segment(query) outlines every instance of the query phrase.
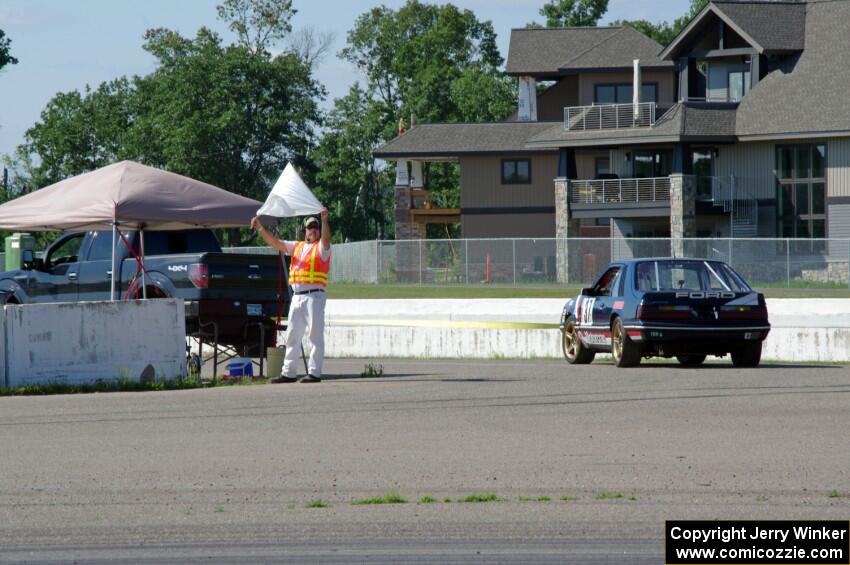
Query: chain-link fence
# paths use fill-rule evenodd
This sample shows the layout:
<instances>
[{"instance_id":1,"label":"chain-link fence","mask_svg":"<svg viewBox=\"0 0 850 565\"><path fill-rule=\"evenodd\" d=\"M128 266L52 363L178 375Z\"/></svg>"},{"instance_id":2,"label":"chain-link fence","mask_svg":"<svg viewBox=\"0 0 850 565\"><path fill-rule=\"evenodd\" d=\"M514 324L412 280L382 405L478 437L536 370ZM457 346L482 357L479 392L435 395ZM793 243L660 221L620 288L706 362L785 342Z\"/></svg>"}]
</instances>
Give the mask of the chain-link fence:
<instances>
[{"instance_id":1,"label":"chain-link fence","mask_svg":"<svg viewBox=\"0 0 850 565\"><path fill-rule=\"evenodd\" d=\"M604 266L613 261L640 257L695 257L726 261L753 286L783 286L795 288L849 287L850 239L780 239L698 238L675 240L668 238L540 238L536 239L479 239L368 241L333 245L331 281L356 283L464 285L477 284L556 284L585 285L592 283ZM271 253L270 248L231 248L226 251Z\"/></svg>"}]
</instances>

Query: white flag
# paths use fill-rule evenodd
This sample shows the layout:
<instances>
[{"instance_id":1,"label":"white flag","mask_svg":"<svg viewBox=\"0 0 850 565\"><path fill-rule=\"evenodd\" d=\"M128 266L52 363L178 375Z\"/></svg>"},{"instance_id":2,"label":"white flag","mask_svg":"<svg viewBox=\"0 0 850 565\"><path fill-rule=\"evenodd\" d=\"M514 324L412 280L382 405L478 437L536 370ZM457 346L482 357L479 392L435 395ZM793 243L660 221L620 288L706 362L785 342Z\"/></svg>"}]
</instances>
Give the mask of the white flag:
<instances>
[{"instance_id":1,"label":"white flag","mask_svg":"<svg viewBox=\"0 0 850 565\"><path fill-rule=\"evenodd\" d=\"M262 207L257 212L258 216L286 217L307 215L319 213L323 207L322 205L300 177L291 163L288 163L284 171L275 184Z\"/></svg>"}]
</instances>

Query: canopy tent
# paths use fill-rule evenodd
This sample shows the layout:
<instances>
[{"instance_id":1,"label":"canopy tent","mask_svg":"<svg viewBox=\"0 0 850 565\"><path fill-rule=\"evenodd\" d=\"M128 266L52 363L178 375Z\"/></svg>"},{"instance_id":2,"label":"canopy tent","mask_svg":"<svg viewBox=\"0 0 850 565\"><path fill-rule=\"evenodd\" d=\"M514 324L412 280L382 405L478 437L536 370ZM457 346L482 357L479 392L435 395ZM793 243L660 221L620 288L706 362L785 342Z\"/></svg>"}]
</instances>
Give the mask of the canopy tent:
<instances>
[{"instance_id":1,"label":"canopy tent","mask_svg":"<svg viewBox=\"0 0 850 565\"><path fill-rule=\"evenodd\" d=\"M258 201L237 195L203 182L129 161L122 161L88 173L69 178L6 203L0 206L0 231L17 231L112 230L114 241L118 226L140 230L172 230L198 228L247 227L260 204ZM115 265L115 240L113 243L112 273L116 272ZM112 295L114 299L114 277Z\"/></svg>"},{"instance_id":2,"label":"canopy tent","mask_svg":"<svg viewBox=\"0 0 850 565\"><path fill-rule=\"evenodd\" d=\"M129 161L122 161L88 173L69 178L6 203L0 206L0 231L19 231L110 230L115 223L132 229L165 230L187 229L201 227L247 227L259 206L259 202L193 179Z\"/></svg>"}]
</instances>

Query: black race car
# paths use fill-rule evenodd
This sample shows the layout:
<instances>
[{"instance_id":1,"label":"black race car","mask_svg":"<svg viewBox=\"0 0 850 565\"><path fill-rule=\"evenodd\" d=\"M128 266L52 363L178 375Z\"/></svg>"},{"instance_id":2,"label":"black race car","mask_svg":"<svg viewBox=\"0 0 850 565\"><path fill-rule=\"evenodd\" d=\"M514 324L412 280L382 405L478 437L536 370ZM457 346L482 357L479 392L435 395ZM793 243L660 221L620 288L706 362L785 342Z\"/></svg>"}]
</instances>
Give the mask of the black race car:
<instances>
[{"instance_id":1,"label":"black race car","mask_svg":"<svg viewBox=\"0 0 850 565\"><path fill-rule=\"evenodd\" d=\"M597 352L610 352L617 367L637 366L643 357L676 357L682 365L698 366L710 355L721 357L730 354L734 366L753 367L759 365L763 342L770 330L764 296L752 290L732 268L720 261L696 259L647 258L615 262L607 266L592 287L583 289L580 296L567 302L563 310L560 326L564 356L570 364L584 364L592 362Z\"/></svg>"}]
</instances>

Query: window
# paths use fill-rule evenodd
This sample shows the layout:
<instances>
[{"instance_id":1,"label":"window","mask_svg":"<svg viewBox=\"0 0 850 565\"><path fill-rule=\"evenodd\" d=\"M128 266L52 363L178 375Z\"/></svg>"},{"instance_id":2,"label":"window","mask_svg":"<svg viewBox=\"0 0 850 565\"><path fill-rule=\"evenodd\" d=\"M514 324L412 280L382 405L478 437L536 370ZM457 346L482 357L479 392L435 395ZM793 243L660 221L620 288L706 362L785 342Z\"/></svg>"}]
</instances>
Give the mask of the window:
<instances>
[{"instance_id":1,"label":"window","mask_svg":"<svg viewBox=\"0 0 850 565\"><path fill-rule=\"evenodd\" d=\"M826 161L826 146L822 144L805 144L799 145L777 146L776 152L777 198L777 232L781 237L796 238L826 238L826 181L825 177Z\"/></svg>"},{"instance_id":2,"label":"window","mask_svg":"<svg viewBox=\"0 0 850 565\"><path fill-rule=\"evenodd\" d=\"M733 270L723 263L704 261L647 261L638 263L635 274L635 281L636 289L642 292L680 290L697 291L722 290L736 292L749 292L749 288Z\"/></svg>"},{"instance_id":3,"label":"window","mask_svg":"<svg viewBox=\"0 0 850 565\"><path fill-rule=\"evenodd\" d=\"M611 173L610 168L610 157L595 157L595 178L601 178L600 175L607 175Z\"/></svg>"},{"instance_id":4,"label":"window","mask_svg":"<svg viewBox=\"0 0 850 565\"><path fill-rule=\"evenodd\" d=\"M728 100L731 102L738 102L749 92L751 75L749 71L736 71L728 73Z\"/></svg>"},{"instance_id":5,"label":"window","mask_svg":"<svg viewBox=\"0 0 850 565\"><path fill-rule=\"evenodd\" d=\"M595 296L611 296L611 290L615 287L615 283L618 279L618 276L620 271L620 267L613 267L604 273L594 287L594 291Z\"/></svg>"},{"instance_id":6,"label":"window","mask_svg":"<svg viewBox=\"0 0 850 565\"><path fill-rule=\"evenodd\" d=\"M530 159L502 159L501 184L531 184L531 163Z\"/></svg>"},{"instance_id":7,"label":"window","mask_svg":"<svg viewBox=\"0 0 850 565\"><path fill-rule=\"evenodd\" d=\"M634 178L648 178L669 176L671 172L671 165L670 152L658 151L637 151L633 153L633 174Z\"/></svg>"},{"instance_id":8,"label":"window","mask_svg":"<svg viewBox=\"0 0 850 565\"><path fill-rule=\"evenodd\" d=\"M693 166L693 173L696 177L697 187L697 195L704 197L711 196L712 186L712 179L714 167L714 148L697 148L693 150L692 164Z\"/></svg>"},{"instance_id":9,"label":"window","mask_svg":"<svg viewBox=\"0 0 850 565\"><path fill-rule=\"evenodd\" d=\"M619 84L599 84L595 85L594 96L594 104L627 104L633 102L633 85L630 83L623 83ZM641 102L658 102L657 95L657 83L643 83L641 93Z\"/></svg>"},{"instance_id":10,"label":"window","mask_svg":"<svg viewBox=\"0 0 850 565\"><path fill-rule=\"evenodd\" d=\"M195 230L165 231L145 231L144 238L145 255L150 256L171 254L192 253L220 252L220 245L212 231L203 229ZM134 250L139 253L139 238L134 239Z\"/></svg>"},{"instance_id":11,"label":"window","mask_svg":"<svg viewBox=\"0 0 850 565\"><path fill-rule=\"evenodd\" d=\"M88 261L93 261L111 259L112 255L112 232L94 232L92 242L89 248L88 257Z\"/></svg>"}]
</instances>

